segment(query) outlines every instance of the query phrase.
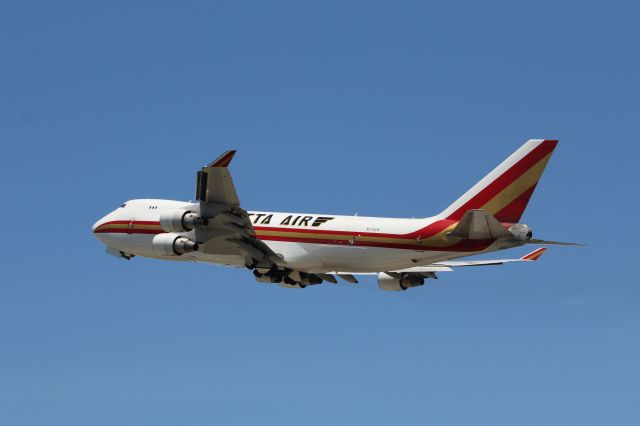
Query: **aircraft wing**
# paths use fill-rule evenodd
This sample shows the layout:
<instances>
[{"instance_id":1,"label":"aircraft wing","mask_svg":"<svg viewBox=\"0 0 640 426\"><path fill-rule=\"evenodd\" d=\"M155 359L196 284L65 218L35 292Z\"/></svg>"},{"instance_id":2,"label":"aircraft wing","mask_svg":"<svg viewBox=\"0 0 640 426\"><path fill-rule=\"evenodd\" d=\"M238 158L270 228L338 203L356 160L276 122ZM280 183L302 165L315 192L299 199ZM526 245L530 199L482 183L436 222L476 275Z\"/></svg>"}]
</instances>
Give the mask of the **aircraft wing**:
<instances>
[{"instance_id":1,"label":"aircraft wing","mask_svg":"<svg viewBox=\"0 0 640 426\"><path fill-rule=\"evenodd\" d=\"M528 262L537 260L546 250L546 248L539 248L534 251L520 258L508 259L495 259L463 261L450 261L440 262L425 266L419 267L415 267L389 272L396 273L428 273L446 271L453 271L453 268L475 266L483 266L500 265L505 263L518 262Z\"/></svg>"},{"instance_id":2,"label":"aircraft wing","mask_svg":"<svg viewBox=\"0 0 640 426\"><path fill-rule=\"evenodd\" d=\"M236 152L234 149L226 152L203 168L197 174L196 198L200 205L200 214L207 219L207 225L196 229L196 241L201 244L201 251L211 254L226 255L240 255L244 257L247 264L259 265L263 267L270 267L284 264L283 258L275 253L263 242L257 238L247 212L240 207L240 202L228 167Z\"/></svg>"},{"instance_id":3,"label":"aircraft wing","mask_svg":"<svg viewBox=\"0 0 640 426\"><path fill-rule=\"evenodd\" d=\"M240 204L228 167L236 152L235 150L228 150L208 165L204 167L198 172L197 176L196 199L202 203L209 204L221 204L231 206L239 207Z\"/></svg>"},{"instance_id":4,"label":"aircraft wing","mask_svg":"<svg viewBox=\"0 0 640 426\"><path fill-rule=\"evenodd\" d=\"M520 258L506 259L494 259L470 261L448 261L435 263L430 265L414 267L399 270L387 271L380 271L392 276L399 276L408 274L421 276L427 278L436 278L435 272L449 272L455 270L452 268L474 266L483 266L500 265L505 263L518 262L529 262L537 260L546 250L546 248L539 248L534 251ZM335 274L341 277L353 278L354 275L378 275L378 273L365 273L343 272L333 272L330 274ZM344 279L348 282L353 282L348 279Z\"/></svg>"},{"instance_id":5,"label":"aircraft wing","mask_svg":"<svg viewBox=\"0 0 640 426\"><path fill-rule=\"evenodd\" d=\"M440 262L433 265L440 265L450 267L479 266L496 265L500 265L505 263L518 262L523 262L534 261L538 259L546 250L546 248L539 248L534 251L520 258L512 259L491 259L487 260L467 261L452 261Z\"/></svg>"}]
</instances>

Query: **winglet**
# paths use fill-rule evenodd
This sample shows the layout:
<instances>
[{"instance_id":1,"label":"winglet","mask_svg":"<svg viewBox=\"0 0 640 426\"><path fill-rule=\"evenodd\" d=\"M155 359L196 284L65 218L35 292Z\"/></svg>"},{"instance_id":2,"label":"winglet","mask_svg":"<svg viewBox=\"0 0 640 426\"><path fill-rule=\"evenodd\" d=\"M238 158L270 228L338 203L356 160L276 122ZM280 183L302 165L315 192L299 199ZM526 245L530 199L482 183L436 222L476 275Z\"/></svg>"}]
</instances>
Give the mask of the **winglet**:
<instances>
[{"instance_id":1,"label":"winglet","mask_svg":"<svg viewBox=\"0 0 640 426\"><path fill-rule=\"evenodd\" d=\"M532 261L534 261L541 257L547 249L543 247L539 248L532 252L522 257L521 260Z\"/></svg>"},{"instance_id":2,"label":"winglet","mask_svg":"<svg viewBox=\"0 0 640 426\"><path fill-rule=\"evenodd\" d=\"M236 150L229 150L224 153L215 160L208 165L207 167L228 167L228 166L236 153Z\"/></svg>"}]
</instances>

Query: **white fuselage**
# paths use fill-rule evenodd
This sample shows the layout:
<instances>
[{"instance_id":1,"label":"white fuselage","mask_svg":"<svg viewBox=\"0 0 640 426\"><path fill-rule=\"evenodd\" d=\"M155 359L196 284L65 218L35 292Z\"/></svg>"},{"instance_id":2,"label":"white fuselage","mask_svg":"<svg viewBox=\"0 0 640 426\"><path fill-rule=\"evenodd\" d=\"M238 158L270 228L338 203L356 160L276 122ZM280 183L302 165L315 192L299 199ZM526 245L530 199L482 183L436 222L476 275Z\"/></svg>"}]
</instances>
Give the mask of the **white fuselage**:
<instances>
[{"instance_id":1,"label":"white fuselage","mask_svg":"<svg viewBox=\"0 0 640 426\"><path fill-rule=\"evenodd\" d=\"M466 244L451 241L446 234L456 223L437 216L423 219L406 219L250 211L249 214L257 237L285 259L289 268L306 271L321 272L344 271L356 273L375 272L407 268L506 248L493 242ZM154 236L164 232L159 223L160 214L164 211L183 208L198 209L198 204L169 200L142 199L130 201L101 219L92 227L97 238L110 248L131 255L171 260L207 262L242 268L248 260L240 254L215 254L198 251L178 256L160 256L151 248ZM181 233L188 238L194 239L194 231Z\"/></svg>"}]
</instances>

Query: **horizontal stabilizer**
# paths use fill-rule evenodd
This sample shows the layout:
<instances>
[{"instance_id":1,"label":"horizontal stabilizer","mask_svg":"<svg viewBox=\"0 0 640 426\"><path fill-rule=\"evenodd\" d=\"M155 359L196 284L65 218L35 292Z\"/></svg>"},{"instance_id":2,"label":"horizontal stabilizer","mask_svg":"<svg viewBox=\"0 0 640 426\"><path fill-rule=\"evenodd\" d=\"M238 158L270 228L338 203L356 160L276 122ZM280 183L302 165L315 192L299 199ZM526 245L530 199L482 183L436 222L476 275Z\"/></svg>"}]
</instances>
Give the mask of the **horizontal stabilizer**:
<instances>
[{"instance_id":1,"label":"horizontal stabilizer","mask_svg":"<svg viewBox=\"0 0 640 426\"><path fill-rule=\"evenodd\" d=\"M480 209L474 209L466 212L453 230L447 236L472 240L496 240L494 239L513 237L513 235L494 217L487 211Z\"/></svg>"},{"instance_id":2,"label":"horizontal stabilizer","mask_svg":"<svg viewBox=\"0 0 640 426\"><path fill-rule=\"evenodd\" d=\"M534 244L551 245L572 246L586 246L586 244L580 243L566 242L552 241L537 239L532 239L527 242L527 243Z\"/></svg>"}]
</instances>

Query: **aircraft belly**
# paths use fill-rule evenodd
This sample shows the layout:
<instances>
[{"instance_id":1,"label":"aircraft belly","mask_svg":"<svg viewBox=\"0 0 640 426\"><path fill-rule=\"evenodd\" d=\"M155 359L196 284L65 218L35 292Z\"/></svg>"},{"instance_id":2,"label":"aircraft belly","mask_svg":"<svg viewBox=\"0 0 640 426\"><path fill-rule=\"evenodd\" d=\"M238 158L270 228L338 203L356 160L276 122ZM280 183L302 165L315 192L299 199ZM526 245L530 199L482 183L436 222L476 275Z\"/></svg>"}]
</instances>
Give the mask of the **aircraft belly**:
<instances>
[{"instance_id":1,"label":"aircraft belly","mask_svg":"<svg viewBox=\"0 0 640 426\"><path fill-rule=\"evenodd\" d=\"M225 266L240 267L244 267L245 263L245 257L238 255L210 254L202 253L191 253L182 256L188 257L192 260L200 262L204 262L218 264Z\"/></svg>"},{"instance_id":2,"label":"aircraft belly","mask_svg":"<svg viewBox=\"0 0 640 426\"><path fill-rule=\"evenodd\" d=\"M375 247L340 246L306 243L298 243L269 241L268 244L275 252L283 255L289 268L293 269L306 270L318 272L334 271L338 270L353 272L377 272L404 268L460 256L460 253L453 254L449 252L421 252L410 250L382 248Z\"/></svg>"}]
</instances>

